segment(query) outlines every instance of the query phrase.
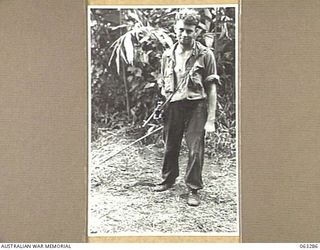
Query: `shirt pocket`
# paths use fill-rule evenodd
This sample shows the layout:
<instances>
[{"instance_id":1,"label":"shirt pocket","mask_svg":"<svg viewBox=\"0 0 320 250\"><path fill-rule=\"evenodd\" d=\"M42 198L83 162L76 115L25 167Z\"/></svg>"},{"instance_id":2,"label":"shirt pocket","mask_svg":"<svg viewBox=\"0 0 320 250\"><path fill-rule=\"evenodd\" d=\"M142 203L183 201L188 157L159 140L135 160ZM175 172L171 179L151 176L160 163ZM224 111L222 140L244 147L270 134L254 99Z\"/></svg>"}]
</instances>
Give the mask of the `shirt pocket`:
<instances>
[{"instance_id":1,"label":"shirt pocket","mask_svg":"<svg viewBox=\"0 0 320 250\"><path fill-rule=\"evenodd\" d=\"M202 80L203 82L203 73L204 67L200 64L196 62L195 63L191 69L190 70L188 76L188 86L189 90L196 92L198 92L202 91L203 87Z\"/></svg>"}]
</instances>

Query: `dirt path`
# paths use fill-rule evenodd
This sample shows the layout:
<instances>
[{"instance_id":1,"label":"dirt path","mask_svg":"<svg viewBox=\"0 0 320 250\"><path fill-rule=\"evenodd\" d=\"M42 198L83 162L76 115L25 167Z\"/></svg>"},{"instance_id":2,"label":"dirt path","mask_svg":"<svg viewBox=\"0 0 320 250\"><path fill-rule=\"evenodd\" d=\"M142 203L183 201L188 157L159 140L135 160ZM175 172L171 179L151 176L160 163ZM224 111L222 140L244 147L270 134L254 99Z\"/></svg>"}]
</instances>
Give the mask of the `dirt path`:
<instances>
[{"instance_id":1,"label":"dirt path","mask_svg":"<svg viewBox=\"0 0 320 250\"><path fill-rule=\"evenodd\" d=\"M180 176L172 189L159 193L152 192L152 187L161 181L160 172L163 153L163 148L155 145L147 145L137 144L101 165L99 164L107 155L128 144L134 140L125 136L125 134L116 134L109 131L92 145L91 180L89 199L89 232L92 236L119 233L222 233L237 232L237 201L236 162L235 158L215 157L210 159L206 156L203 174L204 188L200 193L201 203L199 207L191 207L186 204L187 190L183 180L187 158L186 154L183 150L180 159Z\"/></svg>"}]
</instances>

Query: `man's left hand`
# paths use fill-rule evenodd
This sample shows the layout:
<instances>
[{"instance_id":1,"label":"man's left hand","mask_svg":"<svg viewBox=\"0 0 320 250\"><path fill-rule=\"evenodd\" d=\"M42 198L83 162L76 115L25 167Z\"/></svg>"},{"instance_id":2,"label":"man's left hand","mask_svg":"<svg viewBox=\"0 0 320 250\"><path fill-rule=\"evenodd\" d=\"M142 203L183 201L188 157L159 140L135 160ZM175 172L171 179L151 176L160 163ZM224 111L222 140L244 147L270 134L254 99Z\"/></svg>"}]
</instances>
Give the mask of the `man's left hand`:
<instances>
[{"instance_id":1,"label":"man's left hand","mask_svg":"<svg viewBox=\"0 0 320 250\"><path fill-rule=\"evenodd\" d=\"M206 123L204 128L206 133L210 133L215 132L215 121L213 120L208 120Z\"/></svg>"}]
</instances>

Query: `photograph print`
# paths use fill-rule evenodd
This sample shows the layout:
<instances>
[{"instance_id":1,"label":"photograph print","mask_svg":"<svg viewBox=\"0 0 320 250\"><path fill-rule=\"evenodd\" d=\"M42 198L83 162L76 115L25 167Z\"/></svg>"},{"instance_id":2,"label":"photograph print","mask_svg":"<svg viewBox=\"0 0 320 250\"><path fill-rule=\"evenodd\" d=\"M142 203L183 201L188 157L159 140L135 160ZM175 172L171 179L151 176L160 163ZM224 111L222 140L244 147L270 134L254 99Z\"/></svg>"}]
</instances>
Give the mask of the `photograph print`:
<instances>
[{"instance_id":1,"label":"photograph print","mask_svg":"<svg viewBox=\"0 0 320 250\"><path fill-rule=\"evenodd\" d=\"M239 236L239 171L238 68L238 5L223 5L214 4L195 6L88 6L88 56L89 126L88 215L88 236L93 237L97 236L168 235Z\"/></svg>"}]
</instances>

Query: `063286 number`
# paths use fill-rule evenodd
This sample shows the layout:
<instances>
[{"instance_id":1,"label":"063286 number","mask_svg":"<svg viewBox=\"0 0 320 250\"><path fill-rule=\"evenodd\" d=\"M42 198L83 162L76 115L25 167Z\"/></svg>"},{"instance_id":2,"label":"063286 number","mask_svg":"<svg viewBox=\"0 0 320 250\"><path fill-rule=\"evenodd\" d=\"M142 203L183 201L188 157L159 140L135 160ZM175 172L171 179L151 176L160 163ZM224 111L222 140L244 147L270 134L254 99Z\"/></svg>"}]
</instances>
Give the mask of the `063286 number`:
<instances>
[{"instance_id":1,"label":"063286 number","mask_svg":"<svg viewBox=\"0 0 320 250\"><path fill-rule=\"evenodd\" d=\"M317 249L318 248L318 244L316 243L302 243L301 245L300 243L300 248L305 249Z\"/></svg>"}]
</instances>

